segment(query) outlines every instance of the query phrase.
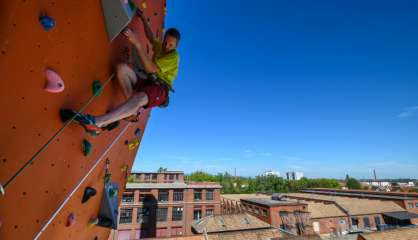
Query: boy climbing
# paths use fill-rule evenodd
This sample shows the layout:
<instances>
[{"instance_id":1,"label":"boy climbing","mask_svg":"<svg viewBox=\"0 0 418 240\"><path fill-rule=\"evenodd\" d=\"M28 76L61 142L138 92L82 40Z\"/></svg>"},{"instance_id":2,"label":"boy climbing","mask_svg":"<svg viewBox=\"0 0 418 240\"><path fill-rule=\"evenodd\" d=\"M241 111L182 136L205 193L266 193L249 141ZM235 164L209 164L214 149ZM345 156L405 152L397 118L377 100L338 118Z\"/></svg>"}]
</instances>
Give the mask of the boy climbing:
<instances>
[{"instance_id":1,"label":"boy climbing","mask_svg":"<svg viewBox=\"0 0 418 240\"><path fill-rule=\"evenodd\" d=\"M171 28L166 31L162 42L157 39L154 35L147 20L142 11L137 10L137 14L142 21L147 39L153 45L153 54L152 59L148 57L143 46L134 32L128 28L122 32L135 49L139 58L142 68L136 67L131 67L130 65L123 63L118 64L116 68L116 75L123 92L127 100L115 109L101 116L96 116L79 113L69 109L62 109L61 114L63 121L76 115L74 121L83 126L88 132L97 134L105 127L120 120L137 115L140 109L144 107L151 108L157 106L167 105L168 101L169 91L172 90L173 83L178 71L179 59L179 55L176 49L180 39L180 32L174 28Z\"/></svg>"}]
</instances>

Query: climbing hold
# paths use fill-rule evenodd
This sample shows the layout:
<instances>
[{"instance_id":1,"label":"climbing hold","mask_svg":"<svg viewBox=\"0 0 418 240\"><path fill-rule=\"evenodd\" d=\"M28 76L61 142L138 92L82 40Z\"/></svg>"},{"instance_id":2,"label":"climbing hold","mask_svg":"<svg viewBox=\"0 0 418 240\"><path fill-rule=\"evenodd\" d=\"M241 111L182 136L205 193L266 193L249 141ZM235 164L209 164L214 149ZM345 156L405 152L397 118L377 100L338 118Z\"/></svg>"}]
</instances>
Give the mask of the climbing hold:
<instances>
[{"instance_id":1,"label":"climbing hold","mask_svg":"<svg viewBox=\"0 0 418 240\"><path fill-rule=\"evenodd\" d=\"M135 3L131 0L127 0L126 2L125 0L125 5L126 3L129 4L130 9L133 11L135 11L137 7Z\"/></svg>"},{"instance_id":2,"label":"climbing hold","mask_svg":"<svg viewBox=\"0 0 418 240\"><path fill-rule=\"evenodd\" d=\"M129 143L128 139L127 141L126 139L124 143L126 144L124 145L126 145L130 144Z\"/></svg>"},{"instance_id":3,"label":"climbing hold","mask_svg":"<svg viewBox=\"0 0 418 240\"><path fill-rule=\"evenodd\" d=\"M103 88L103 87L100 81L98 80L94 80L93 83L92 87L93 95L98 96L100 96L101 92L102 94Z\"/></svg>"},{"instance_id":4,"label":"climbing hold","mask_svg":"<svg viewBox=\"0 0 418 240\"><path fill-rule=\"evenodd\" d=\"M98 236L95 236L94 240L98 240Z\"/></svg>"},{"instance_id":5,"label":"climbing hold","mask_svg":"<svg viewBox=\"0 0 418 240\"><path fill-rule=\"evenodd\" d=\"M84 192L81 203L84 203L88 201L91 197L95 196L97 192L94 188L90 187L86 187L84 191Z\"/></svg>"},{"instance_id":6,"label":"climbing hold","mask_svg":"<svg viewBox=\"0 0 418 240\"><path fill-rule=\"evenodd\" d=\"M115 197L117 194L117 190L113 189L114 188L109 188L109 189L108 193L111 198Z\"/></svg>"},{"instance_id":7,"label":"climbing hold","mask_svg":"<svg viewBox=\"0 0 418 240\"><path fill-rule=\"evenodd\" d=\"M104 189L105 194L103 196L98 217L99 219L98 225L104 227L113 229L117 229L118 204L119 203L118 198L114 197L110 197L108 193L110 188L111 189L115 189L117 191L119 187L117 183L112 182L106 185L105 186L105 191Z\"/></svg>"},{"instance_id":8,"label":"climbing hold","mask_svg":"<svg viewBox=\"0 0 418 240\"><path fill-rule=\"evenodd\" d=\"M5 195L5 191L3 186L0 182L0 193L3 197Z\"/></svg>"},{"instance_id":9,"label":"climbing hold","mask_svg":"<svg viewBox=\"0 0 418 240\"><path fill-rule=\"evenodd\" d=\"M137 138L140 139L141 130L142 129L138 128L134 131L136 132L134 133Z\"/></svg>"},{"instance_id":10,"label":"climbing hold","mask_svg":"<svg viewBox=\"0 0 418 240\"><path fill-rule=\"evenodd\" d=\"M125 164L121 167L121 171L122 171L124 172L128 170L128 166L129 165Z\"/></svg>"},{"instance_id":11,"label":"climbing hold","mask_svg":"<svg viewBox=\"0 0 418 240\"><path fill-rule=\"evenodd\" d=\"M64 82L60 76L57 73L50 69L47 69L45 72L47 81L44 88L46 92L47 91L53 93L58 93L63 91L64 89Z\"/></svg>"},{"instance_id":12,"label":"climbing hold","mask_svg":"<svg viewBox=\"0 0 418 240\"><path fill-rule=\"evenodd\" d=\"M147 7L146 1L143 1L141 4L142 9L146 9Z\"/></svg>"},{"instance_id":13,"label":"climbing hold","mask_svg":"<svg viewBox=\"0 0 418 240\"><path fill-rule=\"evenodd\" d=\"M48 31L53 28L55 27L55 23L54 19L53 19L50 17L46 15L43 15L39 17L39 21L42 26L44 29L44 30Z\"/></svg>"},{"instance_id":14,"label":"climbing hold","mask_svg":"<svg viewBox=\"0 0 418 240\"><path fill-rule=\"evenodd\" d=\"M66 226L68 227L72 226L75 222L75 215L74 213L70 213L70 214L67 218L67 222Z\"/></svg>"},{"instance_id":15,"label":"climbing hold","mask_svg":"<svg viewBox=\"0 0 418 240\"><path fill-rule=\"evenodd\" d=\"M99 221L98 218L91 218L88 223L88 227L90 228L98 224Z\"/></svg>"},{"instance_id":16,"label":"climbing hold","mask_svg":"<svg viewBox=\"0 0 418 240\"><path fill-rule=\"evenodd\" d=\"M129 143L128 144L128 149L130 150L134 150L138 145L139 147L139 141L140 140L136 139L134 140Z\"/></svg>"},{"instance_id":17,"label":"climbing hold","mask_svg":"<svg viewBox=\"0 0 418 240\"><path fill-rule=\"evenodd\" d=\"M83 146L83 152L84 156L88 156L91 153L92 149L92 145L88 140L84 139L82 144Z\"/></svg>"}]
</instances>

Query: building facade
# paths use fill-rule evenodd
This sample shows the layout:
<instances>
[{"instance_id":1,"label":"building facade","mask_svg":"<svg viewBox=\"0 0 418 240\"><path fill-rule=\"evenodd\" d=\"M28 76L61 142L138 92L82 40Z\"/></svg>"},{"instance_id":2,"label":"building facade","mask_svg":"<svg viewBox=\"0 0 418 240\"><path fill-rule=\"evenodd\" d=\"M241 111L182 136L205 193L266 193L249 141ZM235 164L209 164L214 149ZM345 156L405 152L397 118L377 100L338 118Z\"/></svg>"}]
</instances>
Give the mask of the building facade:
<instances>
[{"instance_id":1,"label":"building facade","mask_svg":"<svg viewBox=\"0 0 418 240\"><path fill-rule=\"evenodd\" d=\"M291 172L287 172L286 175L287 180L299 180L304 177L304 173L303 172L293 171L289 171Z\"/></svg>"},{"instance_id":2,"label":"building facade","mask_svg":"<svg viewBox=\"0 0 418 240\"><path fill-rule=\"evenodd\" d=\"M323 194L293 193L284 193L271 196L260 194L250 194L222 195L222 208L224 213L228 213L247 212L272 225L285 231L300 235L311 234L317 234L323 236L337 236L346 234L350 232L363 231L374 231L403 226L409 226L417 223L418 215L408 211L403 207L392 201L377 199L372 199L341 196L327 196Z\"/></svg>"},{"instance_id":3,"label":"building facade","mask_svg":"<svg viewBox=\"0 0 418 240\"><path fill-rule=\"evenodd\" d=\"M165 171L163 172L145 172L133 173L135 182L127 184L126 190L123 194L122 202L120 206L117 239L122 240L127 240L144 238L149 237L162 237L185 236L192 235L192 222L206 216L216 215L220 215L220 185L216 183L198 182L184 182L184 173L179 171Z\"/></svg>"},{"instance_id":4,"label":"building facade","mask_svg":"<svg viewBox=\"0 0 418 240\"><path fill-rule=\"evenodd\" d=\"M306 193L318 194L322 195L335 196L341 196L353 198L366 199L382 200L387 201L391 201L397 204L406 210L413 213L418 214L418 193L406 192L383 192L367 190L351 190L332 189L319 188L315 189L311 189L301 190L301 192ZM413 223L418 224L418 221Z\"/></svg>"}]
</instances>

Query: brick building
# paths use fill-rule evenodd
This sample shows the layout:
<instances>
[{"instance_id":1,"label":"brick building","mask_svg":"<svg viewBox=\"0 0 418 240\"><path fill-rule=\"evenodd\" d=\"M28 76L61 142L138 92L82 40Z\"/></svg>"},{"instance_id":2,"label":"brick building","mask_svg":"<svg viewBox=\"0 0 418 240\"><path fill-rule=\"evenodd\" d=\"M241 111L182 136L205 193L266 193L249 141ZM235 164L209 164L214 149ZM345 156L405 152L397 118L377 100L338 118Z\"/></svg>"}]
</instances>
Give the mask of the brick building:
<instances>
[{"instance_id":1,"label":"brick building","mask_svg":"<svg viewBox=\"0 0 418 240\"><path fill-rule=\"evenodd\" d=\"M373 199L389 201L392 201L399 205L403 208L410 212L418 214L418 193L406 192L381 192L369 190L353 190L331 189L318 188L316 189L310 189L302 190L299 192L325 195L340 196L344 196L354 198Z\"/></svg>"},{"instance_id":2,"label":"brick building","mask_svg":"<svg viewBox=\"0 0 418 240\"><path fill-rule=\"evenodd\" d=\"M384 228L388 225L393 226L406 226L417 223L418 215L414 213L409 212L404 208L392 201L376 199L368 199L352 197L315 194L307 193L287 193L282 196L287 199L292 199L302 201L308 203L315 203L332 204L341 210L345 215L345 221L341 218L340 224L334 224L328 221L312 219L312 224L315 232L328 232L332 233L330 227L337 232L341 232L359 229L374 230ZM320 229L325 227L325 231Z\"/></svg>"},{"instance_id":3,"label":"brick building","mask_svg":"<svg viewBox=\"0 0 418 240\"><path fill-rule=\"evenodd\" d=\"M133 173L135 182L126 184L126 190L123 194L122 201L119 211L119 218L117 235L117 239L121 240L136 239L147 237L159 237L186 236L192 234L192 222L206 216L215 215L220 215L220 185L216 183L188 182L184 182L184 173L180 171L166 171L162 172L141 172Z\"/></svg>"},{"instance_id":4,"label":"brick building","mask_svg":"<svg viewBox=\"0 0 418 240\"><path fill-rule=\"evenodd\" d=\"M248 194L222 195L222 204L223 212L227 213L236 212L247 212L283 230L298 234L308 234L315 233L322 236L337 235L343 235L349 232L358 231L373 231L390 227L399 226L408 226L415 223L418 219L418 215L414 213L406 211L403 207L392 201L376 199L366 199L338 196L330 196L317 194L297 193L287 193L279 196L278 200L272 200L272 196L259 194Z\"/></svg>"},{"instance_id":5,"label":"brick building","mask_svg":"<svg viewBox=\"0 0 418 240\"><path fill-rule=\"evenodd\" d=\"M252 198L248 198L246 199L241 199L241 206L243 211L247 212L256 217L270 224L274 227L289 231L299 235L306 234L307 231L312 232L307 229L309 222L308 206L307 204L295 201L280 201L268 199Z\"/></svg>"}]
</instances>

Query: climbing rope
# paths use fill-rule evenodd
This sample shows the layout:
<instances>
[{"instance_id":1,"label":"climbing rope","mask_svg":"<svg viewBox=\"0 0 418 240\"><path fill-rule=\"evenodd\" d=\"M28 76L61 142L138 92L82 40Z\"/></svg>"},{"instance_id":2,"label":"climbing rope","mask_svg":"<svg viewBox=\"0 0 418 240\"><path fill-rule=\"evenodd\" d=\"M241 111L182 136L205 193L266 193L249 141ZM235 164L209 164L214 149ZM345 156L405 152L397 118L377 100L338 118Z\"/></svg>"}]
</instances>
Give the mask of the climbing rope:
<instances>
[{"instance_id":1,"label":"climbing rope","mask_svg":"<svg viewBox=\"0 0 418 240\"><path fill-rule=\"evenodd\" d=\"M78 115L74 115L42 146L21 168L9 179L8 179L2 187L0 183L0 187L1 193L3 196L5 192L5 190L8 186L10 184L21 174L26 170L28 166L36 160L48 147L68 126L72 123L77 116ZM93 94L87 102L80 108L78 112L83 112L99 94ZM109 83L114 76L114 74L111 74L109 78L105 81L102 87L102 89Z\"/></svg>"},{"instance_id":2,"label":"climbing rope","mask_svg":"<svg viewBox=\"0 0 418 240\"><path fill-rule=\"evenodd\" d=\"M124 134L131 124L129 121L127 124L121 131L118 135L110 144L90 169L78 183L75 187L64 200L55 211L50 218L35 236L32 240L37 240L59 213L70 199L77 191L84 182L90 175L95 169L101 161L107 154L113 146L122 136Z\"/></svg>"}]
</instances>

